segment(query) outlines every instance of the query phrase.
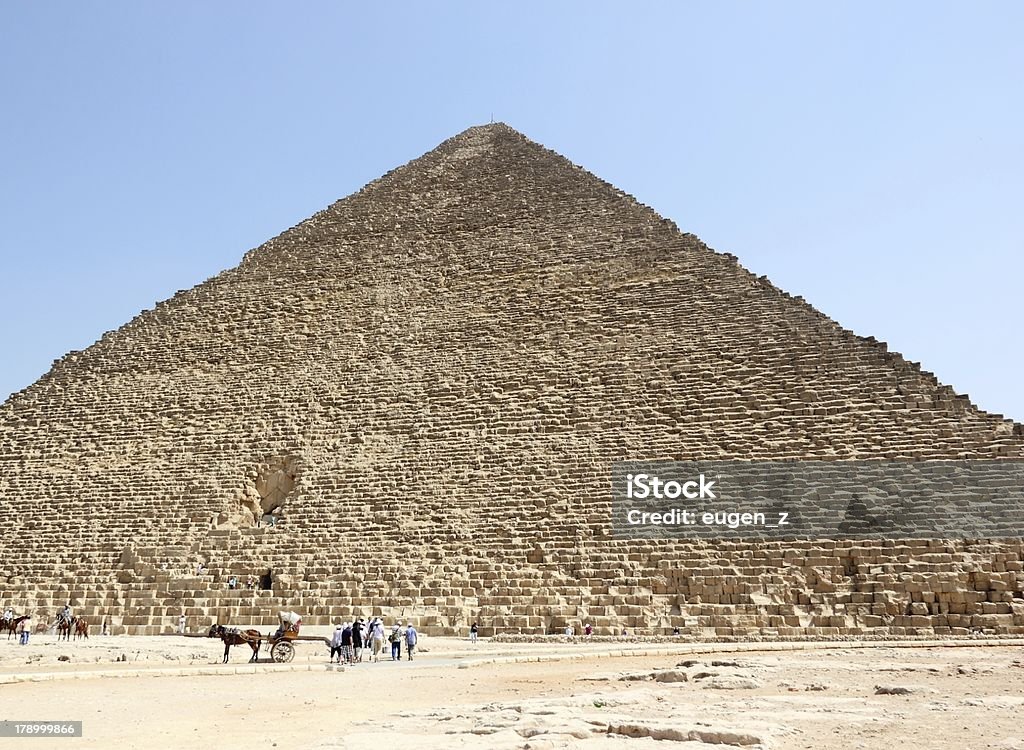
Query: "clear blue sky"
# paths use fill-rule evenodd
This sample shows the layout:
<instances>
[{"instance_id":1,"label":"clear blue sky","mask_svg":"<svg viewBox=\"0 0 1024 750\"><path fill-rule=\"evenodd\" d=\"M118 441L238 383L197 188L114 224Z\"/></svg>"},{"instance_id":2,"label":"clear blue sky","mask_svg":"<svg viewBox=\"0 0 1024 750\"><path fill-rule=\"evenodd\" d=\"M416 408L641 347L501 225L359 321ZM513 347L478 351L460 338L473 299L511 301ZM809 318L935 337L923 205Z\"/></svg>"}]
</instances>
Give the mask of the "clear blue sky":
<instances>
[{"instance_id":1,"label":"clear blue sky","mask_svg":"<svg viewBox=\"0 0 1024 750\"><path fill-rule=\"evenodd\" d=\"M1024 4L919 2L771 3L600 2L430 3L107 2L7 2L0 5L0 253L6 282L0 300L3 340L0 399L30 384L66 351L86 347L145 308L238 263L244 252L470 125L499 119L593 171L793 294L798 294L856 333L879 337L988 410L1024 421L1024 396L1021 392L1024 246Z\"/></svg>"}]
</instances>

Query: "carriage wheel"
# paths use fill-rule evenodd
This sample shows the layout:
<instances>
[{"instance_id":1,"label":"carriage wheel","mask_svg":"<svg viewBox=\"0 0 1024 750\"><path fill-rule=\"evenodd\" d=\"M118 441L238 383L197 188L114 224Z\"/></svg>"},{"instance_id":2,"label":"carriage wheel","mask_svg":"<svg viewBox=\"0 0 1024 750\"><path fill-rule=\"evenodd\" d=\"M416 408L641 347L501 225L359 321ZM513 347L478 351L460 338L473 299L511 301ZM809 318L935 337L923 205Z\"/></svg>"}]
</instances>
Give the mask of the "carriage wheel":
<instances>
[{"instance_id":1,"label":"carriage wheel","mask_svg":"<svg viewBox=\"0 0 1024 750\"><path fill-rule=\"evenodd\" d=\"M271 655L274 662L289 662L293 660L295 653L295 648L290 642L282 640L274 643L271 649Z\"/></svg>"}]
</instances>

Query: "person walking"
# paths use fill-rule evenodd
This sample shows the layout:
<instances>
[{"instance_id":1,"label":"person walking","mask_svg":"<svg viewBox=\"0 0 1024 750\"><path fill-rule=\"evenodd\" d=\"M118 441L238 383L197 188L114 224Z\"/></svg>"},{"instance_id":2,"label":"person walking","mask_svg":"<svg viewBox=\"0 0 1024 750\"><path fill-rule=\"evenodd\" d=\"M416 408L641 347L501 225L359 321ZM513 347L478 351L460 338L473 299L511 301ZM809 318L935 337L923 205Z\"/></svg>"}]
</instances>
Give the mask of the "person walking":
<instances>
[{"instance_id":1,"label":"person walking","mask_svg":"<svg viewBox=\"0 0 1024 750\"><path fill-rule=\"evenodd\" d=\"M405 632L405 638L407 650L407 660L413 660L413 655L418 639L418 634L411 621Z\"/></svg>"},{"instance_id":2,"label":"person walking","mask_svg":"<svg viewBox=\"0 0 1024 750\"><path fill-rule=\"evenodd\" d=\"M186 631L187 620L186 616L183 612L179 617L178 628L178 633L183 635Z\"/></svg>"},{"instance_id":3,"label":"person walking","mask_svg":"<svg viewBox=\"0 0 1024 750\"><path fill-rule=\"evenodd\" d=\"M365 636L364 635L364 624L361 618L358 618L352 628L352 643L354 655L354 662L361 662Z\"/></svg>"},{"instance_id":4,"label":"person walking","mask_svg":"<svg viewBox=\"0 0 1024 750\"><path fill-rule=\"evenodd\" d=\"M375 618L373 629L373 649L374 661L379 661L379 655L384 650L385 638L383 623L379 618Z\"/></svg>"},{"instance_id":5,"label":"person walking","mask_svg":"<svg viewBox=\"0 0 1024 750\"><path fill-rule=\"evenodd\" d=\"M346 623L342 631L341 640L341 654L345 664L351 664L353 660L353 623Z\"/></svg>"},{"instance_id":6,"label":"person walking","mask_svg":"<svg viewBox=\"0 0 1024 750\"><path fill-rule=\"evenodd\" d=\"M470 643L476 643L478 638L478 625L475 621L470 628Z\"/></svg>"},{"instance_id":7,"label":"person walking","mask_svg":"<svg viewBox=\"0 0 1024 750\"><path fill-rule=\"evenodd\" d=\"M330 661L335 663L336 659L340 664L341 654L341 642L343 629L341 625L337 625L330 642Z\"/></svg>"},{"instance_id":8,"label":"person walking","mask_svg":"<svg viewBox=\"0 0 1024 750\"><path fill-rule=\"evenodd\" d=\"M392 627L393 629L389 639L391 646L391 656L393 661L400 661L401 653L401 645L402 637L400 629L401 624L400 622Z\"/></svg>"}]
</instances>

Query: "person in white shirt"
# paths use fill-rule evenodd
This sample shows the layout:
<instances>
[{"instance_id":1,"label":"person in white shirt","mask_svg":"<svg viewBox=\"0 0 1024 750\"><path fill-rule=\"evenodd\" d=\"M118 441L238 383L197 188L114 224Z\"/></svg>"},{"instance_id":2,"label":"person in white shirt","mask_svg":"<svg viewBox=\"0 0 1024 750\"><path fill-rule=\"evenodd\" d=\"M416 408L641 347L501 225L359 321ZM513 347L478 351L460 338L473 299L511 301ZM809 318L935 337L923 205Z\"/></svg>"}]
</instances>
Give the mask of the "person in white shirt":
<instances>
[{"instance_id":1,"label":"person in white shirt","mask_svg":"<svg viewBox=\"0 0 1024 750\"><path fill-rule=\"evenodd\" d=\"M301 616L297 613L293 611L280 611L279 616L280 626L274 637L280 637L286 632L292 632L298 634L302 623Z\"/></svg>"},{"instance_id":2,"label":"person in white shirt","mask_svg":"<svg viewBox=\"0 0 1024 750\"><path fill-rule=\"evenodd\" d=\"M335 630L331 639L331 652L330 659L332 662L336 661L340 664L341 656L341 644L343 629L342 625L338 625Z\"/></svg>"},{"instance_id":3,"label":"person in white shirt","mask_svg":"<svg viewBox=\"0 0 1024 750\"><path fill-rule=\"evenodd\" d=\"M373 621L371 633L372 635L372 652L374 662L379 661L379 653L384 649L385 635L382 621L377 618Z\"/></svg>"}]
</instances>

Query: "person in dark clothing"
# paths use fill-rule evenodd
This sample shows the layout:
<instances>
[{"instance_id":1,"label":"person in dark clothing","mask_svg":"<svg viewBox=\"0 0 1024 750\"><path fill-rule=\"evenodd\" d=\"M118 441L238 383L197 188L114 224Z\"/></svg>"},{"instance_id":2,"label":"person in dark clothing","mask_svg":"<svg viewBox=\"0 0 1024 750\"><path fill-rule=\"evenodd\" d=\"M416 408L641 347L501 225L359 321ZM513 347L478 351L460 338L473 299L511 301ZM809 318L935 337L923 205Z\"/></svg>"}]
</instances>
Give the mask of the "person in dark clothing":
<instances>
[{"instance_id":1,"label":"person in dark clothing","mask_svg":"<svg viewBox=\"0 0 1024 750\"><path fill-rule=\"evenodd\" d=\"M342 632L341 645L342 658L344 663L348 664L352 663L352 631L353 629L351 624L346 624Z\"/></svg>"},{"instance_id":2,"label":"person in dark clothing","mask_svg":"<svg viewBox=\"0 0 1024 750\"><path fill-rule=\"evenodd\" d=\"M389 638L391 649L392 660L400 661L401 655L401 644L403 639L399 624L395 625Z\"/></svg>"},{"instance_id":3,"label":"person in dark clothing","mask_svg":"<svg viewBox=\"0 0 1024 750\"><path fill-rule=\"evenodd\" d=\"M352 625L352 642L355 662L361 662L362 652L364 645L364 625L361 617Z\"/></svg>"}]
</instances>

